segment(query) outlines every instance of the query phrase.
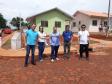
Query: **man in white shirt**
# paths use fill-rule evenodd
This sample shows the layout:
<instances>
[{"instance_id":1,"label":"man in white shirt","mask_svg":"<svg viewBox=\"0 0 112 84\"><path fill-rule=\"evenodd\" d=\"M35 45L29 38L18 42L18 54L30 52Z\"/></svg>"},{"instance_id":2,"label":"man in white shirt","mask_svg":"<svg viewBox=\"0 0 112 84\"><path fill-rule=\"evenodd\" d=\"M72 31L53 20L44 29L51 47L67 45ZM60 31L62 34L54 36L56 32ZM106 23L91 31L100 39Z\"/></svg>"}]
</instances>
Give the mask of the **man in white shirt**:
<instances>
[{"instance_id":1,"label":"man in white shirt","mask_svg":"<svg viewBox=\"0 0 112 84\"><path fill-rule=\"evenodd\" d=\"M78 33L79 38L80 50L79 48L80 54L79 60L80 59L83 57L83 52L85 52L87 61L89 58L88 46L89 42L89 33L86 29L86 25L82 24L84 25L81 25L81 29Z\"/></svg>"}]
</instances>

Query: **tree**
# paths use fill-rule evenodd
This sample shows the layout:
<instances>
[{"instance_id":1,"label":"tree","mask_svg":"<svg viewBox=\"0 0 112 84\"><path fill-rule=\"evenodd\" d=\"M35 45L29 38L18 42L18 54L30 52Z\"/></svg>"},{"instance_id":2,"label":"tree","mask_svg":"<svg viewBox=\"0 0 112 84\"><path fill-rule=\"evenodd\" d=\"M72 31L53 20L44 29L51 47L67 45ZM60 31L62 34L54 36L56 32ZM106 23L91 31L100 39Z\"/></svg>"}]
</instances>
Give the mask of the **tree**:
<instances>
[{"instance_id":1,"label":"tree","mask_svg":"<svg viewBox=\"0 0 112 84\"><path fill-rule=\"evenodd\" d=\"M22 25L23 19L24 18L19 17L16 17L12 18L12 19L10 23L14 26L18 28L19 31L20 28L20 22Z\"/></svg>"},{"instance_id":2,"label":"tree","mask_svg":"<svg viewBox=\"0 0 112 84\"><path fill-rule=\"evenodd\" d=\"M28 26L30 24L26 22L22 22L21 25L22 26Z\"/></svg>"},{"instance_id":3,"label":"tree","mask_svg":"<svg viewBox=\"0 0 112 84\"><path fill-rule=\"evenodd\" d=\"M3 28L7 27L6 26L6 21L7 23L6 18L5 20L3 16L0 12L0 29Z\"/></svg>"}]
</instances>

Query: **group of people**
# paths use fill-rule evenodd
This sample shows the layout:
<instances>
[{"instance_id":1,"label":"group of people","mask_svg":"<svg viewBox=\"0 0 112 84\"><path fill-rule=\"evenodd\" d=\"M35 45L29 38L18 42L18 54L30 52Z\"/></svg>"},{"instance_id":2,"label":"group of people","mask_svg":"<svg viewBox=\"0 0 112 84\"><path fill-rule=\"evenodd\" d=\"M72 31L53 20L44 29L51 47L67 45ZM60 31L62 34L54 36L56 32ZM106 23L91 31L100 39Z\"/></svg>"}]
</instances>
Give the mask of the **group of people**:
<instances>
[{"instance_id":1,"label":"group of people","mask_svg":"<svg viewBox=\"0 0 112 84\"><path fill-rule=\"evenodd\" d=\"M39 32L35 31L36 26L34 23L26 32L26 50L25 63L24 65L25 67L29 65L28 64L30 52L31 50L31 63L34 65L36 65L35 58L34 60L35 54L35 48L37 44L38 46L38 59L41 63L43 60L43 54L45 47L45 46L49 44L51 46L51 62L54 62L55 60L59 60L57 53L58 55L58 50L60 46L60 36L61 36L56 27L53 27L53 31L49 36L49 43L46 40L47 36L45 32L44 33L44 28L41 26L39 26L39 31L37 31ZM88 50L89 37L88 39L89 35L89 33L85 28L87 27L84 25L81 26L81 31L78 32L80 47L80 54L79 58L82 59L83 55L83 52L86 52L86 59L90 58L89 57ZM63 39L64 55L64 59L69 59L70 57L70 49L73 37L73 34L71 30L70 32L70 26L68 25L65 26L65 30L62 34Z\"/></svg>"}]
</instances>

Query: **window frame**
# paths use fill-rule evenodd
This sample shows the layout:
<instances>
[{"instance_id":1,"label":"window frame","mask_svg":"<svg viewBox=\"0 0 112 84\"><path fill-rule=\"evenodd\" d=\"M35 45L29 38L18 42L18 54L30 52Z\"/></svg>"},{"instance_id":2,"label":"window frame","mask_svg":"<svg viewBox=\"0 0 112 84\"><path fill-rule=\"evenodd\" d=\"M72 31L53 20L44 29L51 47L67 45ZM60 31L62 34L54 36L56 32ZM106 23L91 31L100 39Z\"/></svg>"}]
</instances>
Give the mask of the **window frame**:
<instances>
[{"instance_id":1,"label":"window frame","mask_svg":"<svg viewBox=\"0 0 112 84\"><path fill-rule=\"evenodd\" d=\"M60 28L61 28L61 21L55 21L55 27Z\"/></svg>"},{"instance_id":2,"label":"window frame","mask_svg":"<svg viewBox=\"0 0 112 84\"><path fill-rule=\"evenodd\" d=\"M73 27L76 27L76 22L74 22L72 23ZM74 26L74 24L75 24L75 25Z\"/></svg>"},{"instance_id":3,"label":"window frame","mask_svg":"<svg viewBox=\"0 0 112 84\"><path fill-rule=\"evenodd\" d=\"M98 24L98 20L92 20L92 26L97 26ZM95 23L95 21L96 21L96 22Z\"/></svg>"},{"instance_id":4,"label":"window frame","mask_svg":"<svg viewBox=\"0 0 112 84\"><path fill-rule=\"evenodd\" d=\"M41 26L44 27L48 27L48 21L46 20L41 20Z\"/></svg>"},{"instance_id":5,"label":"window frame","mask_svg":"<svg viewBox=\"0 0 112 84\"><path fill-rule=\"evenodd\" d=\"M106 21L104 21L104 26L107 26L108 24L108 22Z\"/></svg>"}]
</instances>

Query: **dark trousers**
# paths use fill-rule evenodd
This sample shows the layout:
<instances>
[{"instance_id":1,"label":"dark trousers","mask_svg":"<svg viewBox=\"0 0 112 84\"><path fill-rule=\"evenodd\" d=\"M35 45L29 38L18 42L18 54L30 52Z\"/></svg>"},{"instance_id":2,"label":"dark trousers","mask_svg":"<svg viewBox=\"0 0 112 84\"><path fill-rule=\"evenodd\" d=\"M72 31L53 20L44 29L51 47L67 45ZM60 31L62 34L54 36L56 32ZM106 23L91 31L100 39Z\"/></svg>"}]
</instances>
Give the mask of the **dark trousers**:
<instances>
[{"instance_id":1,"label":"dark trousers","mask_svg":"<svg viewBox=\"0 0 112 84\"><path fill-rule=\"evenodd\" d=\"M43 42L38 42L38 46L39 54L38 53L39 57L39 60L43 59L43 54L45 47L45 43Z\"/></svg>"},{"instance_id":2,"label":"dark trousers","mask_svg":"<svg viewBox=\"0 0 112 84\"><path fill-rule=\"evenodd\" d=\"M31 56L32 54L31 59L31 63L34 63L34 57L35 49L35 45L27 45L26 48L26 55L25 60L25 64L28 64L28 62L30 51L31 49Z\"/></svg>"},{"instance_id":3,"label":"dark trousers","mask_svg":"<svg viewBox=\"0 0 112 84\"><path fill-rule=\"evenodd\" d=\"M87 59L89 57L88 46L88 44L80 44L80 51L79 49L80 53L80 58L84 57L83 56L83 53L85 53Z\"/></svg>"},{"instance_id":4,"label":"dark trousers","mask_svg":"<svg viewBox=\"0 0 112 84\"><path fill-rule=\"evenodd\" d=\"M69 42L64 42L64 57L68 57L69 59L70 55L70 51L71 43Z\"/></svg>"},{"instance_id":5,"label":"dark trousers","mask_svg":"<svg viewBox=\"0 0 112 84\"><path fill-rule=\"evenodd\" d=\"M59 50L59 45L57 46L55 46L51 45L51 59L56 59L57 58L58 48Z\"/></svg>"}]
</instances>

